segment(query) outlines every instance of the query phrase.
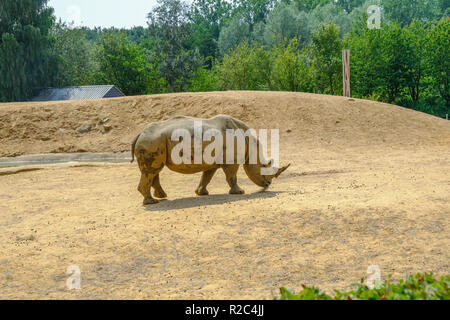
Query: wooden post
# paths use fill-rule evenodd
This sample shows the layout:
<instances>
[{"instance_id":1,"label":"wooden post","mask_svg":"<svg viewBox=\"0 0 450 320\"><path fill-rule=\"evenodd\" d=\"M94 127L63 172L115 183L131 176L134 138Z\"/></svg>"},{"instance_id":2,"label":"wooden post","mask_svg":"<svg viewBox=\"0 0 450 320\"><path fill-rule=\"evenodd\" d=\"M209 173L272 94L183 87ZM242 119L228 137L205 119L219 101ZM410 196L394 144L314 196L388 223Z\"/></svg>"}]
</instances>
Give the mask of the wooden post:
<instances>
[{"instance_id":1,"label":"wooden post","mask_svg":"<svg viewBox=\"0 0 450 320\"><path fill-rule=\"evenodd\" d=\"M342 54L343 66L343 93L344 97L351 97L350 76L350 50L343 50Z\"/></svg>"},{"instance_id":2,"label":"wooden post","mask_svg":"<svg viewBox=\"0 0 450 320\"><path fill-rule=\"evenodd\" d=\"M448 120L448 114L446 114L446 120Z\"/></svg>"}]
</instances>

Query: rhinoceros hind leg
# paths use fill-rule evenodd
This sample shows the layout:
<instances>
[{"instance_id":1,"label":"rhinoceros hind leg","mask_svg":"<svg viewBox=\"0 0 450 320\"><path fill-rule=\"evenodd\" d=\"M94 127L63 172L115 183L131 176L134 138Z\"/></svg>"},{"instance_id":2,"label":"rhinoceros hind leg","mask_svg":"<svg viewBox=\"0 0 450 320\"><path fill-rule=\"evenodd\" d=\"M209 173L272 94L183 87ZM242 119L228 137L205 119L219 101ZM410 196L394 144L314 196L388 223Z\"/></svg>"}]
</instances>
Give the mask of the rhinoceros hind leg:
<instances>
[{"instance_id":1,"label":"rhinoceros hind leg","mask_svg":"<svg viewBox=\"0 0 450 320\"><path fill-rule=\"evenodd\" d=\"M231 189L230 188L229 194L235 195L239 195L246 194L244 190L238 186L237 181L237 173L239 169L239 165L226 165L222 167L224 171L226 176L226 179Z\"/></svg>"},{"instance_id":2,"label":"rhinoceros hind leg","mask_svg":"<svg viewBox=\"0 0 450 320\"><path fill-rule=\"evenodd\" d=\"M159 174L158 175L157 174L153 180L152 188L153 186L154 190L154 197L162 199L167 198L167 194L166 193L163 189L160 183L160 179Z\"/></svg>"},{"instance_id":3,"label":"rhinoceros hind leg","mask_svg":"<svg viewBox=\"0 0 450 320\"><path fill-rule=\"evenodd\" d=\"M195 192L198 196L205 196L209 195L209 193L207 189L208 184L210 183L213 177L217 170L218 169L213 169L203 172L203 174L199 185Z\"/></svg>"},{"instance_id":4,"label":"rhinoceros hind leg","mask_svg":"<svg viewBox=\"0 0 450 320\"><path fill-rule=\"evenodd\" d=\"M146 205L158 203L158 201L152 197L151 192L151 187L153 183L153 177L150 175L142 173L141 175L141 179L138 188L138 190L144 197L143 205Z\"/></svg>"}]
</instances>

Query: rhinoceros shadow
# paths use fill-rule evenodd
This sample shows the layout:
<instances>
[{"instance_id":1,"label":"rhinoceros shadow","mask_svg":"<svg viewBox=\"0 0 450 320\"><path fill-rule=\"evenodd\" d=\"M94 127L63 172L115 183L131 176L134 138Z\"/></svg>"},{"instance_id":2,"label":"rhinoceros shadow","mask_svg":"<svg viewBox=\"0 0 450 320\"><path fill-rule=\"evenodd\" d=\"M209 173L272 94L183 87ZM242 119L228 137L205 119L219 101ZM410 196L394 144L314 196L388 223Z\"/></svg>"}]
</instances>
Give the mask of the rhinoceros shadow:
<instances>
[{"instance_id":1,"label":"rhinoceros shadow","mask_svg":"<svg viewBox=\"0 0 450 320\"><path fill-rule=\"evenodd\" d=\"M240 201L244 201L254 199L264 199L273 198L280 194L285 193L285 191L266 191L264 192L258 192L250 194L241 195L237 195L219 194L200 197L193 197L183 198L172 200L161 200L161 202L157 204L145 206L146 211L166 211L184 209L209 206L214 205L227 204Z\"/></svg>"}]
</instances>

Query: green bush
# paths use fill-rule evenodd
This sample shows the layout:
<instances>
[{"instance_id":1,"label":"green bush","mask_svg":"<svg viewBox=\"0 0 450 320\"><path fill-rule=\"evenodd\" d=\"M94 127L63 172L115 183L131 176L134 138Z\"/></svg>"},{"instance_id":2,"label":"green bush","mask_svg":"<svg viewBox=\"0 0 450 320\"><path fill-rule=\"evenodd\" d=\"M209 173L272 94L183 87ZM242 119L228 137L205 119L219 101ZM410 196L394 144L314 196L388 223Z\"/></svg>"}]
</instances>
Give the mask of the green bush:
<instances>
[{"instance_id":1,"label":"green bush","mask_svg":"<svg viewBox=\"0 0 450 320\"><path fill-rule=\"evenodd\" d=\"M392 282L390 276L388 280L381 282L376 282L373 290L364 284L364 279L358 284L353 284L354 289L350 291L343 291L335 290L335 296L328 295L323 291L317 288L303 286L303 290L297 294L292 291L285 288L280 288L280 296L275 300L450 300L450 294L449 290L450 280L450 275L442 276L439 281L433 277L433 274L419 274L412 276L407 276L405 279L398 282Z\"/></svg>"},{"instance_id":2,"label":"green bush","mask_svg":"<svg viewBox=\"0 0 450 320\"><path fill-rule=\"evenodd\" d=\"M194 92L202 92L217 91L218 89L216 76L214 71L209 70L204 67L200 67L197 71L194 77L190 80L189 91Z\"/></svg>"},{"instance_id":3,"label":"green bush","mask_svg":"<svg viewBox=\"0 0 450 320\"><path fill-rule=\"evenodd\" d=\"M419 101L403 100L399 100L397 103L398 105L418 111L434 115L438 117L445 118L446 114L450 114L450 106L447 106L445 100L440 97L434 96L429 97L424 97Z\"/></svg>"}]
</instances>

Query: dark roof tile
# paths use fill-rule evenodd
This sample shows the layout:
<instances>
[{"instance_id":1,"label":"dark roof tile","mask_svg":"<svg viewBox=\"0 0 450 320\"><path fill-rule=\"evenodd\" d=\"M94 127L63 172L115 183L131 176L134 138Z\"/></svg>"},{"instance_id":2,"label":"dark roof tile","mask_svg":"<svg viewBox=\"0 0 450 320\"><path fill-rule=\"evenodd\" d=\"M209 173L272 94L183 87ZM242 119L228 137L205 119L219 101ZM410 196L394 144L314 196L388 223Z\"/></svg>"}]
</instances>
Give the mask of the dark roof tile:
<instances>
[{"instance_id":1,"label":"dark roof tile","mask_svg":"<svg viewBox=\"0 0 450 320\"><path fill-rule=\"evenodd\" d=\"M31 101L49 101L72 100L81 100L96 99L107 98L120 97L125 95L118 89L112 85L96 85L94 86L79 86L75 87L53 88L42 89L36 96L31 99Z\"/></svg>"}]
</instances>

